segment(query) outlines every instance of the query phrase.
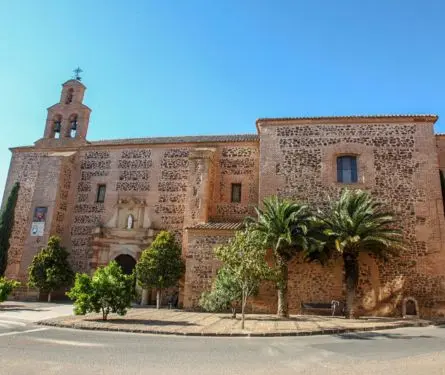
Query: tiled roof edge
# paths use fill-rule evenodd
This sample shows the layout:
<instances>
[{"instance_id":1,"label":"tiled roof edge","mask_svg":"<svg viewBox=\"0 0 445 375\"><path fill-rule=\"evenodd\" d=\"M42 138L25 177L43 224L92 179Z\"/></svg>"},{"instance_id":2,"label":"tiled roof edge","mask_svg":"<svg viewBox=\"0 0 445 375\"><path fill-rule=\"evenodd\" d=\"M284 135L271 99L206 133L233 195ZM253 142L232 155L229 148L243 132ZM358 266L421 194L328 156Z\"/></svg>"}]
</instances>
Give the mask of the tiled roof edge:
<instances>
[{"instance_id":1,"label":"tiled roof edge","mask_svg":"<svg viewBox=\"0 0 445 375\"><path fill-rule=\"evenodd\" d=\"M438 116L434 114L403 114L397 115L362 115L340 116L318 116L310 117L312 116L302 117L294 117L272 118L260 118L256 120L256 123L271 121L277 122L280 121L305 120L337 120L360 119L394 119L423 118L427 119L429 118L435 121L438 119Z\"/></svg>"},{"instance_id":2,"label":"tiled roof edge","mask_svg":"<svg viewBox=\"0 0 445 375\"><path fill-rule=\"evenodd\" d=\"M259 135L252 133L250 134L217 135L199 136L185 136L163 137L130 138L126 139L116 139L106 140L90 141L88 144L92 146L99 145L134 144L157 144L180 143L197 143L220 142L240 142L259 141Z\"/></svg>"},{"instance_id":3,"label":"tiled roof edge","mask_svg":"<svg viewBox=\"0 0 445 375\"><path fill-rule=\"evenodd\" d=\"M241 222L209 222L207 223L202 223L193 225L185 228L185 229L200 230L238 230L243 228L245 223Z\"/></svg>"}]
</instances>

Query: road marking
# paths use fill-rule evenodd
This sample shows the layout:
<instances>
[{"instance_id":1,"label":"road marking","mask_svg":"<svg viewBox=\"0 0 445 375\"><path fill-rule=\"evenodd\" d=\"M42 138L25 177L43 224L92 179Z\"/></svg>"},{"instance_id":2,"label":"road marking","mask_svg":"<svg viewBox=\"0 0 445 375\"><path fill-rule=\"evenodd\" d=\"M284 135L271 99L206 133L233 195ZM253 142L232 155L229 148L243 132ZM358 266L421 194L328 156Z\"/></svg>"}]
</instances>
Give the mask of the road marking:
<instances>
[{"instance_id":1,"label":"road marking","mask_svg":"<svg viewBox=\"0 0 445 375\"><path fill-rule=\"evenodd\" d=\"M61 340L45 338L36 338L36 337L32 339L35 341L52 344L63 345L77 346L84 347L104 347L107 345L103 344L86 342L77 341Z\"/></svg>"},{"instance_id":2,"label":"road marking","mask_svg":"<svg viewBox=\"0 0 445 375\"><path fill-rule=\"evenodd\" d=\"M42 331L50 329L45 327L44 328L40 328L23 331L14 331L5 333L1 333L0 336L7 336L21 334L35 332Z\"/></svg>"}]
</instances>

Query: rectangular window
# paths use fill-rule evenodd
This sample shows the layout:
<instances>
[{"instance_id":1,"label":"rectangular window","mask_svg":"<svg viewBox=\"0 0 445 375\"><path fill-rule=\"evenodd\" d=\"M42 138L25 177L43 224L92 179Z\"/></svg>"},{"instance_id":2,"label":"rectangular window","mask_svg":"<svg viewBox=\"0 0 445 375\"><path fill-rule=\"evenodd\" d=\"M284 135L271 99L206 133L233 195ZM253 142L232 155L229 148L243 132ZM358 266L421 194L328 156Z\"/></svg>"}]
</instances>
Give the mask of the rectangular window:
<instances>
[{"instance_id":1,"label":"rectangular window","mask_svg":"<svg viewBox=\"0 0 445 375\"><path fill-rule=\"evenodd\" d=\"M231 202L234 203L240 203L241 201L241 184L239 183L233 183L231 186Z\"/></svg>"},{"instance_id":2,"label":"rectangular window","mask_svg":"<svg viewBox=\"0 0 445 375\"><path fill-rule=\"evenodd\" d=\"M343 183L356 183L358 179L357 176L357 161L356 156L342 156L337 158L337 181Z\"/></svg>"},{"instance_id":3,"label":"rectangular window","mask_svg":"<svg viewBox=\"0 0 445 375\"><path fill-rule=\"evenodd\" d=\"M106 189L106 185L105 184L101 184L99 185L98 185L96 201L98 203L103 203L105 200Z\"/></svg>"}]
</instances>

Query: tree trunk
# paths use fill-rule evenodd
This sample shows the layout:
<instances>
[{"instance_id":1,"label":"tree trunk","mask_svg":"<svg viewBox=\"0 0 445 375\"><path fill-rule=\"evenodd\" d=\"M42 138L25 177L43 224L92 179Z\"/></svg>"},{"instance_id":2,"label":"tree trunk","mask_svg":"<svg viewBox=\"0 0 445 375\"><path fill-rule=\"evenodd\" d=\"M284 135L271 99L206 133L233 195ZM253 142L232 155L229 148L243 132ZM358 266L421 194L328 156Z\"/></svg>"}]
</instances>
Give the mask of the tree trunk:
<instances>
[{"instance_id":1,"label":"tree trunk","mask_svg":"<svg viewBox=\"0 0 445 375\"><path fill-rule=\"evenodd\" d=\"M232 319L236 319L236 307L231 306L233 307L231 307L232 315Z\"/></svg>"},{"instance_id":2,"label":"tree trunk","mask_svg":"<svg viewBox=\"0 0 445 375\"><path fill-rule=\"evenodd\" d=\"M242 299L241 314L242 314L241 329L244 329L245 327L245 308L247 300L247 297L245 292L243 291L242 295Z\"/></svg>"},{"instance_id":3,"label":"tree trunk","mask_svg":"<svg viewBox=\"0 0 445 375\"><path fill-rule=\"evenodd\" d=\"M159 309L160 309L161 303L161 290L159 289L157 289L156 296L156 308Z\"/></svg>"},{"instance_id":4,"label":"tree trunk","mask_svg":"<svg viewBox=\"0 0 445 375\"><path fill-rule=\"evenodd\" d=\"M354 318L355 308L355 296L358 283L359 272L358 257L354 254L346 253L343 255L345 276L346 291L346 295L345 318L350 319Z\"/></svg>"},{"instance_id":5,"label":"tree trunk","mask_svg":"<svg viewBox=\"0 0 445 375\"><path fill-rule=\"evenodd\" d=\"M146 306L148 303L149 292L148 289L144 289L146 288L142 289L141 305L142 306Z\"/></svg>"},{"instance_id":6,"label":"tree trunk","mask_svg":"<svg viewBox=\"0 0 445 375\"><path fill-rule=\"evenodd\" d=\"M277 284L278 288L278 301L277 316L281 318L289 318L288 303L288 265L286 261L283 257L277 257L277 264L279 269L280 275L280 279Z\"/></svg>"},{"instance_id":7,"label":"tree trunk","mask_svg":"<svg viewBox=\"0 0 445 375\"><path fill-rule=\"evenodd\" d=\"M49 302L50 304L51 300L51 292L48 292L47 302Z\"/></svg>"},{"instance_id":8,"label":"tree trunk","mask_svg":"<svg viewBox=\"0 0 445 375\"><path fill-rule=\"evenodd\" d=\"M102 308L102 314L103 318L102 318L105 322L107 319L107 315L108 315L105 310L106 309Z\"/></svg>"}]
</instances>

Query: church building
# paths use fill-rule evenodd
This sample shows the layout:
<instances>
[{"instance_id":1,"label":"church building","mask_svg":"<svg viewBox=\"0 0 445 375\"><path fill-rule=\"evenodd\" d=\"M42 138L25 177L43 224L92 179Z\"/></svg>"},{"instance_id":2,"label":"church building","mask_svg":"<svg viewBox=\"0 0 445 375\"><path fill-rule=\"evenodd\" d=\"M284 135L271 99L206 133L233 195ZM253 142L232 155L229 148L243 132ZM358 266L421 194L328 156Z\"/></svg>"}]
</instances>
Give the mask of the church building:
<instances>
[{"instance_id":1,"label":"church building","mask_svg":"<svg viewBox=\"0 0 445 375\"><path fill-rule=\"evenodd\" d=\"M91 110L84 102L85 86L77 76L63 84L59 102L49 108L43 136L32 145L11 148L12 157L3 200L4 204L15 182L21 182L8 258L6 277L26 281L28 267L34 256L47 242L50 235L58 235L69 252L74 271L89 273L115 259L129 272L160 230L175 232L182 245L186 271L179 287L179 304L186 309L196 309L201 293L209 288L219 265L213 254L213 247L228 240L266 196L277 195L305 202L315 208L324 205L329 197L336 197L344 187L368 190L397 214L408 246L399 256L386 263L366 254L361 255L358 301L363 315L401 315L405 301L415 301L422 316L437 316L445 313L445 222L439 170L445 170L445 135L434 133L435 115L409 115L264 118L256 120L256 132L243 134L121 139L88 141L87 136ZM291 313L299 313L302 303L344 300L343 277L341 259L326 266L305 263L298 256L289 266L289 307ZM276 292L273 285L265 283L249 308L255 312L274 312L276 308ZM28 297L36 291L22 290Z\"/></svg>"}]
</instances>

